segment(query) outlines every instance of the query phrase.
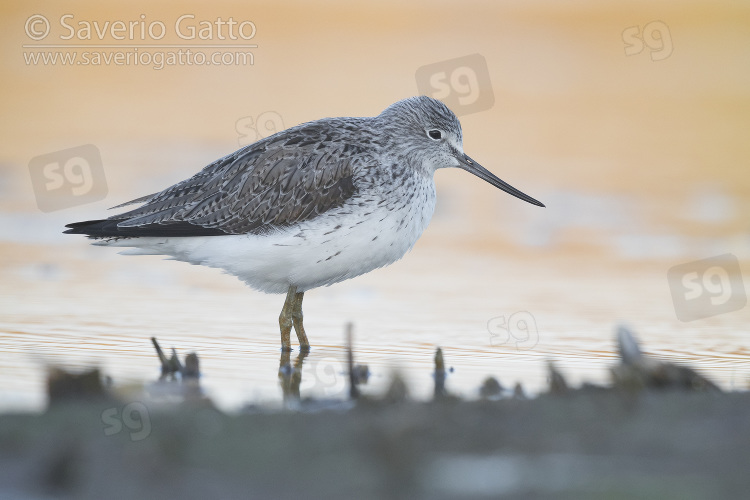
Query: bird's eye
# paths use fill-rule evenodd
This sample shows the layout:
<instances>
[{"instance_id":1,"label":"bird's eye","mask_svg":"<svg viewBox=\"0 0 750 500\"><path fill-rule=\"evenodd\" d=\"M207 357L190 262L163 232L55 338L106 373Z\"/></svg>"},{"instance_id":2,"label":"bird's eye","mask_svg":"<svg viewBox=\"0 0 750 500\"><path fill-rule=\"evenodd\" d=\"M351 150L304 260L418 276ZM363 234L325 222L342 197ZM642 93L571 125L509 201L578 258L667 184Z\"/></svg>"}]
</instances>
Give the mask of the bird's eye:
<instances>
[{"instance_id":1,"label":"bird's eye","mask_svg":"<svg viewBox=\"0 0 750 500\"><path fill-rule=\"evenodd\" d=\"M439 140L442 138L442 134L441 130L433 129L428 131L428 135L431 139L435 140Z\"/></svg>"}]
</instances>

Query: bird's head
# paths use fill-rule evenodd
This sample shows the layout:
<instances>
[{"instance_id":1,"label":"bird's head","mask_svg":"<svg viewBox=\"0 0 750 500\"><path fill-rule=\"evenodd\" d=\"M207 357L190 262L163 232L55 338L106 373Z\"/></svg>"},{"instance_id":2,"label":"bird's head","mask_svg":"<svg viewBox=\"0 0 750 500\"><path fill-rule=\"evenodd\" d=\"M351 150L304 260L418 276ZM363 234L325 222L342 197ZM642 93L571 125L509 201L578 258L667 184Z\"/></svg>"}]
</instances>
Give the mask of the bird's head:
<instances>
[{"instance_id":1,"label":"bird's head","mask_svg":"<svg viewBox=\"0 0 750 500\"><path fill-rule=\"evenodd\" d=\"M393 135L399 137L398 147L403 149L403 155L421 159L420 164L433 171L441 168L456 167L467 171L486 181L492 185L518 198L538 206L545 207L542 203L507 184L465 154L463 150L462 129L459 120L447 106L438 100L424 96L418 96L405 99L390 106L380 115L386 127L392 130Z\"/></svg>"}]
</instances>

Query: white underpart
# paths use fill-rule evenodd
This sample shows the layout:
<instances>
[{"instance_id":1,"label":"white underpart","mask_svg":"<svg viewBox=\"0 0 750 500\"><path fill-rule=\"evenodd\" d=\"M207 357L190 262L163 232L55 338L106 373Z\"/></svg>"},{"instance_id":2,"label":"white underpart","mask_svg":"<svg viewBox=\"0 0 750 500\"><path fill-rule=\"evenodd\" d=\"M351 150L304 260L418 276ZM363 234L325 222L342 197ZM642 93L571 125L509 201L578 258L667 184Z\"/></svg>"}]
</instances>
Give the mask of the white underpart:
<instances>
[{"instance_id":1,"label":"white underpart","mask_svg":"<svg viewBox=\"0 0 750 500\"><path fill-rule=\"evenodd\" d=\"M132 255L167 255L177 260L222 269L227 273L236 276L253 288L268 293L286 293L289 286L294 285L301 291L333 284L362 274L397 261L411 249L429 223L435 209L435 186L431 177L418 183L409 203L388 209L385 205L367 204L363 207L346 205L338 209L333 209L314 219L265 235L240 235L164 238L135 238L97 242L106 246L135 247L121 253Z\"/></svg>"}]
</instances>

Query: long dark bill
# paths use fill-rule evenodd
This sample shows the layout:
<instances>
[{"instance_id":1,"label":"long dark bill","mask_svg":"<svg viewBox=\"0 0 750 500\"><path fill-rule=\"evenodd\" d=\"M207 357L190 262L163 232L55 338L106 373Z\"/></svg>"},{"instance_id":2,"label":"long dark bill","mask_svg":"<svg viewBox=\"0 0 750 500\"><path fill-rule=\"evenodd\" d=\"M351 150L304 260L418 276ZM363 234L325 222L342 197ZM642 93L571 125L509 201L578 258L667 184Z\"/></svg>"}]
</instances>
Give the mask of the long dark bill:
<instances>
[{"instance_id":1,"label":"long dark bill","mask_svg":"<svg viewBox=\"0 0 750 500\"><path fill-rule=\"evenodd\" d=\"M460 164L459 167L473 174L494 186L518 198L527 202L545 208L544 204L520 191L503 181L468 156L459 152L456 156Z\"/></svg>"}]
</instances>

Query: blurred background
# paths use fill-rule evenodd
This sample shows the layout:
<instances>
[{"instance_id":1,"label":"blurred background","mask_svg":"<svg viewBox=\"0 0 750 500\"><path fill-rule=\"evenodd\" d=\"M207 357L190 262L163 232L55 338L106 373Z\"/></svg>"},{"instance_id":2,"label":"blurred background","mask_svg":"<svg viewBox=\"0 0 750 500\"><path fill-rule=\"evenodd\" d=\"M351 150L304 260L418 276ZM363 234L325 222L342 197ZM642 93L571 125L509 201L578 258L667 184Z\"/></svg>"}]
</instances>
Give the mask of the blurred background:
<instances>
[{"instance_id":1,"label":"blurred background","mask_svg":"<svg viewBox=\"0 0 750 500\"><path fill-rule=\"evenodd\" d=\"M748 62L750 7L739 2L505 2L378 2L373 4L286 2L131 2L118 6L92 2L3 2L0 20L2 47L0 197L0 409L43 407L44 366L101 366L119 385L155 379L158 365L148 340L153 335L165 346L199 353L208 393L230 410L249 402L278 402L278 316L284 297L259 294L217 271L150 257L125 257L61 232L65 223L104 216L106 208L167 187L247 143L302 122L330 116L371 116L401 98L424 93L444 100L462 119L465 151L504 180L548 205L544 209L528 205L459 170L437 172L438 206L432 223L412 252L395 265L305 296L306 329L314 347L303 368L303 395L344 395L344 324L353 321L357 361L370 365L372 391L378 391L394 368L404 372L416 398L428 394L433 348L441 346L452 372L449 388L471 398L485 375L496 375L506 386L520 380L531 393L544 383L544 360L553 359L572 380L605 381L614 349L613 328L622 321L634 326L648 352L662 359L692 363L726 388L745 388L749 381L746 288L750 258L750 66Z\"/></svg>"}]
</instances>

